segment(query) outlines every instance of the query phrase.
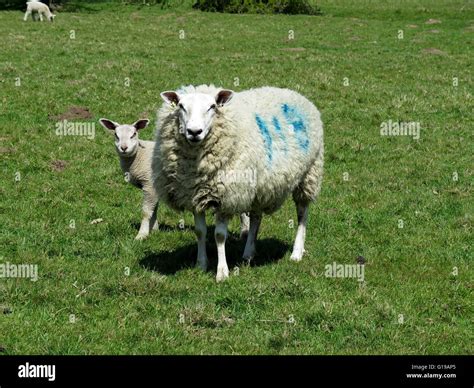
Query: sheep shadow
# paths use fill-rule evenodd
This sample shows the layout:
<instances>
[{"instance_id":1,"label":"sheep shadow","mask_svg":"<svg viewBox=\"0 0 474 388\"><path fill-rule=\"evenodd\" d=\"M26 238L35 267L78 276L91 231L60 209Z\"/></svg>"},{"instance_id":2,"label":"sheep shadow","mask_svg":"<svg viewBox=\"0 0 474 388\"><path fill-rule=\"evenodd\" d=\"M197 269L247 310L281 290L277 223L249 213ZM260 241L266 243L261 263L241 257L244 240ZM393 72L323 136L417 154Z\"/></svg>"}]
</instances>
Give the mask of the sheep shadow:
<instances>
[{"instance_id":1,"label":"sheep shadow","mask_svg":"<svg viewBox=\"0 0 474 388\"><path fill-rule=\"evenodd\" d=\"M195 268L197 252L197 245L194 241L173 251L151 252L147 252L143 258L139 261L139 265L148 270L155 271L165 275L173 275L182 269ZM263 266L281 260L290 247L289 245L279 240L272 238L257 240L257 254L250 264L252 266ZM226 250L227 262L230 269L236 266L246 265L247 263L242 257L245 241L240 240L237 235L231 234L227 240L226 245ZM215 272L217 267L217 248L214 240L209 238L206 245L209 262L208 271ZM208 236L213 236L213 232L209 230Z\"/></svg>"}]
</instances>

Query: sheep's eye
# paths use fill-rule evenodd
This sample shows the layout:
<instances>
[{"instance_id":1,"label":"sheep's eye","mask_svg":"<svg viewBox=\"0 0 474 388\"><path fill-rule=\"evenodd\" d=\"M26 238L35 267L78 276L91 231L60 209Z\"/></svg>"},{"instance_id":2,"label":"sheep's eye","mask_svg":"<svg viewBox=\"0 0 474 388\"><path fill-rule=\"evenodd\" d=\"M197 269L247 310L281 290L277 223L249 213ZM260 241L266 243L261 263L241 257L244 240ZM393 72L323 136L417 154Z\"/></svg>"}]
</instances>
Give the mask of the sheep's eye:
<instances>
[{"instance_id":1,"label":"sheep's eye","mask_svg":"<svg viewBox=\"0 0 474 388\"><path fill-rule=\"evenodd\" d=\"M116 140L119 140L119 136L118 138L117 134L114 135Z\"/></svg>"},{"instance_id":2,"label":"sheep's eye","mask_svg":"<svg viewBox=\"0 0 474 388\"><path fill-rule=\"evenodd\" d=\"M136 132L131 136L132 140L135 136L136 137L137 132Z\"/></svg>"},{"instance_id":3,"label":"sheep's eye","mask_svg":"<svg viewBox=\"0 0 474 388\"><path fill-rule=\"evenodd\" d=\"M186 111L184 107L180 102L178 105L178 107L184 111Z\"/></svg>"},{"instance_id":4,"label":"sheep's eye","mask_svg":"<svg viewBox=\"0 0 474 388\"><path fill-rule=\"evenodd\" d=\"M211 106L208 111L213 110L217 109L216 108L216 104L215 104L211 105Z\"/></svg>"}]
</instances>

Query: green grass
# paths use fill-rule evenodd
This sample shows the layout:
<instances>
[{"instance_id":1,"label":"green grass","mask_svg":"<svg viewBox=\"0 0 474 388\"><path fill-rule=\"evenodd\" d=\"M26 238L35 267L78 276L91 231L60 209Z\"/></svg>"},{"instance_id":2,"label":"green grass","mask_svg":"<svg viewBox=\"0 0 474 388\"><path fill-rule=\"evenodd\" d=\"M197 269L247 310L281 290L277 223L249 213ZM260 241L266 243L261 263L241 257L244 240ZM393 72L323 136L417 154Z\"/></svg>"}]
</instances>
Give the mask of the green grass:
<instances>
[{"instance_id":1,"label":"green grass","mask_svg":"<svg viewBox=\"0 0 474 388\"><path fill-rule=\"evenodd\" d=\"M472 3L461 1L404 1L400 2L321 0L322 17L234 15L165 10L155 7L103 7L100 12L59 13L54 24L23 22L21 12L0 12L0 153L1 157L0 216L0 254L4 262L39 264L39 281L0 278L0 344L4 354L473 354L473 158L473 89L472 70L474 21ZM55 118L73 106L87 107L92 113L91 123L104 116L126 123L147 115L154 123L156 109L160 104L159 92L186 84L214 83L238 90L265 85L294 88L315 102L324 116L326 153L325 178L319 202L311 209L305 257L300 264L288 260L295 232L289 221L296 218L291 200L276 213L264 218L257 247L260 253L252 267L240 264L243 243L237 240L238 221L233 219L228 250L230 268L239 267L225 284L215 284L216 251L211 237L208 246L212 270L205 274L193 268L196 251L191 214L178 214L163 206L159 209L159 221L167 226L142 243L133 241L140 218L141 193L124 182L110 136L97 125L95 138L55 136ZM366 257L365 288L354 279L333 279L324 277L326 263L354 264L358 255ZM415 121L421 123L421 138L383 137L378 133L382 121ZM57 159L67 162L62 172L52 168ZM149 128L140 137L151 140L154 132ZM424 24L429 18L441 20L439 24ZM293 29L295 40L288 40L288 31ZM102 223L90 225L96 218L104 218ZM181 218L186 222L183 231L178 226ZM425 49L442 50L439 56Z\"/></svg>"}]
</instances>

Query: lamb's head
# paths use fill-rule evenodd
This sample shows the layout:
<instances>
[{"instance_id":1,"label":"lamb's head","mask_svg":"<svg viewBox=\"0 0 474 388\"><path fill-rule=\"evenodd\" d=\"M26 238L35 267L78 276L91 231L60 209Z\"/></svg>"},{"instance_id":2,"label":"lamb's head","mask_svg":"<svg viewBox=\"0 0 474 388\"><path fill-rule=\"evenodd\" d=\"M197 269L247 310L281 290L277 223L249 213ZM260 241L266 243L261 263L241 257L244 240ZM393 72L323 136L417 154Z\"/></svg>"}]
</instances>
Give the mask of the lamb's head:
<instances>
[{"instance_id":1,"label":"lamb's head","mask_svg":"<svg viewBox=\"0 0 474 388\"><path fill-rule=\"evenodd\" d=\"M48 18L50 22L53 22L55 17L57 16L51 13L50 14Z\"/></svg>"},{"instance_id":2,"label":"lamb's head","mask_svg":"<svg viewBox=\"0 0 474 388\"><path fill-rule=\"evenodd\" d=\"M146 127L149 123L149 119L141 119L137 121L131 125L122 125L108 119L103 118L99 120L99 121L102 126L107 129L114 133L115 140L115 144L117 152L120 156L129 157L133 156L136 154L138 147L138 131Z\"/></svg>"},{"instance_id":3,"label":"lamb's head","mask_svg":"<svg viewBox=\"0 0 474 388\"><path fill-rule=\"evenodd\" d=\"M187 93L181 95L173 91L166 91L160 94L165 102L177 107L178 111L180 131L186 138L190 144L197 144L204 140L212 127L213 121L218 109L228 103L231 99L234 93L233 91L224 89L219 91L216 96L203 93Z\"/></svg>"}]
</instances>

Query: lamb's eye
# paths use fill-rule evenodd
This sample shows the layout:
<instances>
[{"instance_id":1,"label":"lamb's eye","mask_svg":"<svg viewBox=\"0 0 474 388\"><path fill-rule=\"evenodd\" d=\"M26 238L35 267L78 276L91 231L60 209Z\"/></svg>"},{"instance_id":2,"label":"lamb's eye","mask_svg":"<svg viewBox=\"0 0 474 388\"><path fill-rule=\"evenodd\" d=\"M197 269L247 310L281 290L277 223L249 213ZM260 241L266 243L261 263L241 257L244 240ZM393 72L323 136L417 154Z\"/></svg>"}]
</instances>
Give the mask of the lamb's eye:
<instances>
[{"instance_id":1,"label":"lamb's eye","mask_svg":"<svg viewBox=\"0 0 474 388\"><path fill-rule=\"evenodd\" d=\"M217 109L216 108L216 104L215 104L211 105L211 106L208 111L213 110Z\"/></svg>"},{"instance_id":2,"label":"lamb's eye","mask_svg":"<svg viewBox=\"0 0 474 388\"><path fill-rule=\"evenodd\" d=\"M135 136L136 137L137 132L136 132L131 136L132 140Z\"/></svg>"},{"instance_id":3,"label":"lamb's eye","mask_svg":"<svg viewBox=\"0 0 474 388\"><path fill-rule=\"evenodd\" d=\"M114 135L116 140L119 140L119 136L118 138L117 134Z\"/></svg>"},{"instance_id":4,"label":"lamb's eye","mask_svg":"<svg viewBox=\"0 0 474 388\"><path fill-rule=\"evenodd\" d=\"M178 105L178 107L184 111L186 111L184 107L180 102Z\"/></svg>"}]
</instances>

